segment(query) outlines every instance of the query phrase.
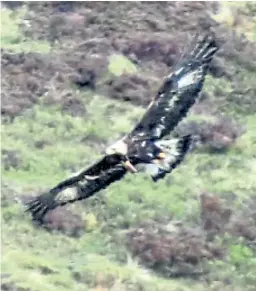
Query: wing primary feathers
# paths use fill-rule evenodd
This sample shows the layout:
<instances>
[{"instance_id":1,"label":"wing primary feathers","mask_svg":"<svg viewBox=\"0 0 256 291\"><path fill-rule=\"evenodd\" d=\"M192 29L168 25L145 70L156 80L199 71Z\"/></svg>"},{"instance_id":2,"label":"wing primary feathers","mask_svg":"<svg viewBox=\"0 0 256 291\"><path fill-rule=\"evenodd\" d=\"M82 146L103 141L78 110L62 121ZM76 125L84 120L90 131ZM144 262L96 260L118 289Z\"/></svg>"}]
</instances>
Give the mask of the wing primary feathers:
<instances>
[{"instance_id":1,"label":"wing primary feathers","mask_svg":"<svg viewBox=\"0 0 256 291\"><path fill-rule=\"evenodd\" d=\"M187 58L201 62L209 62L209 61L214 54L219 48L218 44L217 44L215 36L213 32L207 33L209 34L204 35L202 39L201 40L199 36L196 37L197 40L196 44L193 49L188 54Z\"/></svg>"},{"instance_id":2,"label":"wing primary feathers","mask_svg":"<svg viewBox=\"0 0 256 291\"><path fill-rule=\"evenodd\" d=\"M192 51L194 50L198 43L198 40L200 35L198 31L197 31L190 44L186 46L185 44L182 48L182 52L179 57L175 62L173 66L173 71L174 71L178 68L179 68L182 63L191 52Z\"/></svg>"},{"instance_id":3,"label":"wing primary feathers","mask_svg":"<svg viewBox=\"0 0 256 291\"><path fill-rule=\"evenodd\" d=\"M129 135L131 139L136 140L148 138L149 139L160 139L169 134L186 115L198 98L203 86L209 63L216 52L218 51L219 47L215 40L215 36L212 32L202 37L196 37L196 41L194 41L194 47L187 52L176 67L173 73L168 76L157 93L154 101L143 116L141 120Z\"/></svg>"},{"instance_id":4,"label":"wing primary feathers","mask_svg":"<svg viewBox=\"0 0 256 291\"><path fill-rule=\"evenodd\" d=\"M56 200L56 198L60 192L64 191L66 188L70 187L74 187L77 183L83 179L85 172L86 171L83 171L77 175L69 177L70 178L66 179L58 184L53 188L47 192L43 193L40 195L34 198L26 204L27 207L25 211L31 213L33 218L37 220L41 221L46 212L55 208L62 205L66 204L68 202L61 202Z\"/></svg>"},{"instance_id":5,"label":"wing primary feathers","mask_svg":"<svg viewBox=\"0 0 256 291\"><path fill-rule=\"evenodd\" d=\"M201 36L199 31L198 30L196 34L193 38L190 44L183 52L179 58L175 63L173 71L175 71L179 69L184 63L190 60L202 62L209 62L211 58L214 54L219 48L218 44L217 44L215 35L213 31L208 32L207 34L202 35Z\"/></svg>"},{"instance_id":6,"label":"wing primary feathers","mask_svg":"<svg viewBox=\"0 0 256 291\"><path fill-rule=\"evenodd\" d=\"M100 162L96 163L92 166L76 175L69 178L61 182L56 186L49 191L41 194L34 198L30 201L26 203L26 212L30 212L34 220L38 221L43 222L43 218L46 213L47 212L56 208L57 207L72 203L79 200L86 199L90 197L100 190L104 189L111 184L121 179L126 173L126 169L121 164L115 163L110 161L109 169L105 163L110 158L103 158ZM71 190L63 191L68 188L76 188ZM90 176L97 173L99 176ZM93 177L93 179L88 179L89 177ZM88 178L87 174L91 174Z\"/></svg>"},{"instance_id":7,"label":"wing primary feathers","mask_svg":"<svg viewBox=\"0 0 256 291\"><path fill-rule=\"evenodd\" d=\"M195 102L202 88L207 71L208 65L212 58L219 48L217 44L213 33L209 33L201 39L196 38L192 48L186 53L175 69L174 73L169 75L164 82L151 105L140 121L127 137L131 142L147 140L156 141L169 134L186 115L191 107ZM60 206L90 197L100 190L104 189L112 183L119 180L125 175L127 171L120 162L120 156L112 155L108 155L80 173L61 182L49 191L38 196L28 203L26 211L30 212L35 220L42 221L44 215L50 210ZM166 163L162 169L160 164L158 174L151 176L155 182L169 173L181 163L189 149L191 139L190 134L178 140L171 151L167 153ZM63 191L68 188L76 188L78 191Z\"/></svg>"}]
</instances>

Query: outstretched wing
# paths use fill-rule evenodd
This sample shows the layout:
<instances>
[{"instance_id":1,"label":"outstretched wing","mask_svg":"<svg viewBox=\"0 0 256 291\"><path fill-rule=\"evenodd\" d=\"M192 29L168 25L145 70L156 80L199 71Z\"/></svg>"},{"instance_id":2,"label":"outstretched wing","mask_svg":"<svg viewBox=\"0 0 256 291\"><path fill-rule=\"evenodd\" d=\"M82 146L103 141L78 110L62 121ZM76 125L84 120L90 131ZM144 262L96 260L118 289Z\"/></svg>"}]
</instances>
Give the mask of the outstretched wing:
<instances>
[{"instance_id":1,"label":"outstretched wing","mask_svg":"<svg viewBox=\"0 0 256 291\"><path fill-rule=\"evenodd\" d=\"M146 173L150 174L154 182L156 182L160 179L163 179L167 174L172 172L172 170L176 168L183 160L189 149L191 144L191 137L192 136L188 135L181 138L166 140L157 141L156 144L161 147L166 155L166 158L159 163L157 164L154 163L146 165L146 170L145 168Z\"/></svg>"},{"instance_id":2,"label":"outstretched wing","mask_svg":"<svg viewBox=\"0 0 256 291\"><path fill-rule=\"evenodd\" d=\"M166 79L154 99L149 106L146 112L140 121L128 136L131 140L160 139L166 135L185 117L190 108L195 102L202 88L209 64L214 54L217 52L218 48L213 34L209 34L200 39L197 38L196 44L193 45L193 49L188 51L177 65L173 73L166 77Z\"/></svg>"},{"instance_id":3,"label":"outstretched wing","mask_svg":"<svg viewBox=\"0 0 256 291\"><path fill-rule=\"evenodd\" d=\"M105 188L110 185L110 184L119 180L125 175L127 171L122 165L116 155L106 156L105 157L88 168L73 176L63 181L49 191L42 194L36 197L31 201L28 202L26 211L30 212L33 218L39 221L41 221L46 212L60 206L80 200L85 199L91 196L97 192ZM76 187L76 191L64 191L64 189Z\"/></svg>"}]
</instances>

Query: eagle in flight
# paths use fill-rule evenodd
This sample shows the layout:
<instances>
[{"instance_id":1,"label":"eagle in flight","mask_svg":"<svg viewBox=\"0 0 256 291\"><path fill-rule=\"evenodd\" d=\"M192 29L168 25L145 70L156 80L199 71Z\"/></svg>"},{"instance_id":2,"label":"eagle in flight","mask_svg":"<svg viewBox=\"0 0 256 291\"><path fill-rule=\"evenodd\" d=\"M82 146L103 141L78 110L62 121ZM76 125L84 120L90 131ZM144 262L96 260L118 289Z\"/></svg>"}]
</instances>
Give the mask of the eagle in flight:
<instances>
[{"instance_id":1,"label":"eagle in flight","mask_svg":"<svg viewBox=\"0 0 256 291\"><path fill-rule=\"evenodd\" d=\"M131 132L111 146L106 149L105 156L95 163L63 181L50 190L34 198L28 202L26 211L29 211L32 215L33 219L41 221L46 212L60 206L93 196L92 195L124 177L128 172L137 173L136 165L144 165L145 172L149 174L155 182L163 178L182 162L184 157L188 151L191 143L191 137L188 135L180 138L164 139L177 125L186 115L191 107L195 102L201 92L210 61L212 60L213 56L219 49L214 34L211 32L203 36L197 36L191 46L174 68L173 72L166 77L161 87L140 121ZM64 191L66 188L75 187L77 191Z\"/></svg>"}]
</instances>

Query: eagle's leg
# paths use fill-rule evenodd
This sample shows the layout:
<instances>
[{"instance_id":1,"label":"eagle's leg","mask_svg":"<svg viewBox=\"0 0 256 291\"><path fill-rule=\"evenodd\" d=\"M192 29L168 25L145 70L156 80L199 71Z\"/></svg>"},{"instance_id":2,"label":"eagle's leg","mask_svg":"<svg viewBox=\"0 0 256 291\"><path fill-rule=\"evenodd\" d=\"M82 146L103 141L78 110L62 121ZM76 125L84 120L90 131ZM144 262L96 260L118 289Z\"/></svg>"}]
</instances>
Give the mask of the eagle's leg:
<instances>
[{"instance_id":1,"label":"eagle's leg","mask_svg":"<svg viewBox=\"0 0 256 291\"><path fill-rule=\"evenodd\" d=\"M158 159L162 160L166 158L166 154L165 153L161 151L157 156L157 160Z\"/></svg>"}]
</instances>

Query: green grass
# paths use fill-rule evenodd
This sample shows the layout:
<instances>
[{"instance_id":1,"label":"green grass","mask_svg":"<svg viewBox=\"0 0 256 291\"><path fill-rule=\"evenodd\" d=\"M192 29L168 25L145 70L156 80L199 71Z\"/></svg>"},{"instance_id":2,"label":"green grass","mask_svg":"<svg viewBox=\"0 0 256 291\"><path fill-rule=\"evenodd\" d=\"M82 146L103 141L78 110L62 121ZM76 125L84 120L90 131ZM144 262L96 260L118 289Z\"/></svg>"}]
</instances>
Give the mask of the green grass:
<instances>
[{"instance_id":1,"label":"green grass","mask_svg":"<svg viewBox=\"0 0 256 291\"><path fill-rule=\"evenodd\" d=\"M119 76L123 74L124 73L135 73L137 72L137 68L136 67L129 59L122 55L114 54L109 57L109 64L108 68L111 73L117 76Z\"/></svg>"},{"instance_id":2,"label":"green grass","mask_svg":"<svg viewBox=\"0 0 256 291\"><path fill-rule=\"evenodd\" d=\"M22 9L15 13L10 10L5 8L1 8L1 48L9 49L15 52L31 52L50 53L50 47L49 43L45 41L33 40L25 37L21 31L19 26L25 15L26 11L25 5Z\"/></svg>"},{"instance_id":3,"label":"green grass","mask_svg":"<svg viewBox=\"0 0 256 291\"><path fill-rule=\"evenodd\" d=\"M199 290L209 290L202 284L191 281L161 279L145 270L129 257L127 251L122 245L122 234L121 230L124 225L132 227L139 222L157 217L174 215L176 219L186 220L199 214L199 201L196 197L204 189L214 193L222 193L225 199L225 193L234 192L241 204L250 196L255 194L255 142L255 124L256 120L253 116L248 118L246 134L240 138L227 154L220 154L195 153L188 156L183 164L164 180L156 184L143 174L136 176L128 175L124 180L112 185L106 190L86 202L80 203L70 206L74 211L79 211L85 222L85 233L80 239L73 239L60 234L51 235L42 229L33 227L29 218L18 204L3 209L3 240L4 252L2 268L3 272L13 274L8 280L14 281L19 286L25 288L29 286L34 290L55 290L81 290L82 286L94 287L98 273L108 274L112 278L106 285L112 286L113 280L125 290L130 283L134 291L142 285L147 290L184 290L191 290L191 286ZM99 148L79 143L80 137L92 132L105 141L107 134L101 130L111 117L112 126L105 130L109 135L118 136L120 131L128 131L132 126L134 118L141 114L141 108L131 112L125 105L126 121L121 127L120 122L124 117L119 113L123 104L107 100L101 101L104 97L81 93L80 97L87 105L88 114L95 113L91 120L79 117L73 118L66 114L62 114L58 106L46 107L41 103L18 118L11 124L2 124L2 148L17 151L20 155L22 162L18 170L2 170L4 181L15 182L17 196L29 192L47 189L71 173L72 167L78 170L80 166L88 165L99 156ZM244 253L236 255L237 250L234 246L230 251L230 260L223 266L233 266L238 259L244 267ZM87 283L76 283L70 270L70 263ZM93 200L98 198L107 201L105 206L92 205ZM44 149L35 148L35 143L39 139L47 142ZM100 230L111 225L115 227L109 234ZM56 128L48 128L48 124L56 124ZM46 275L41 272L50 269ZM245 256L249 252L245 248ZM71 130L67 131L66 124ZM230 271L226 275L234 274ZM137 201L138 196L142 202ZM120 257L122 263L118 262Z\"/></svg>"},{"instance_id":4,"label":"green grass","mask_svg":"<svg viewBox=\"0 0 256 291\"><path fill-rule=\"evenodd\" d=\"M110 135L112 140L118 138L121 132L127 132L133 124L132 120L137 117L141 109L130 111L129 106L125 108L127 119L121 118L120 108L120 104L108 101L99 102L104 98L96 95L81 94L81 99L86 105L88 115L92 116L89 120L85 117L72 117L67 114L63 114L57 106L47 107L41 104L35 106L23 115L16 118L13 124L9 125L2 125L2 134L3 138L2 149L12 149L12 151L16 151L21 159L21 163L19 169L12 169L5 171L5 178L18 181L25 184L43 185L56 182L65 177L71 168L83 167L84 165L89 164L95 159L100 156L99 151L104 149L108 141ZM94 152L86 142L81 143L81 139L87 137L90 139L94 138L101 142L102 146L95 144ZM41 141L45 146L43 150L35 146Z\"/></svg>"},{"instance_id":5,"label":"green grass","mask_svg":"<svg viewBox=\"0 0 256 291\"><path fill-rule=\"evenodd\" d=\"M256 120L255 116L247 116L247 131L231 148L226 154L210 154L202 152L196 152L187 156L183 164L164 180L156 184L143 174L135 176L130 175L87 201L77 203L69 207L82 215L85 225L85 234L79 239L70 238L60 234L51 234L42 229L33 227L29 216L23 213L23 208L18 204L11 204L2 210L3 224L2 228L4 253L2 267L2 272L11 274L10 278L4 279L14 282L17 286L34 290L81 290L81 288L93 288L97 281L97 274L104 273L106 277L105 287L115 284L124 290L130 286L131 290L136 290L142 286L146 290L189 290L214 290L214 286L208 287L199 282L188 280L167 280L143 269L135 260L131 259L123 243L122 227L134 227L140 222L158 217L169 217L174 216L176 220L192 220L199 215L199 195L203 189L213 193L220 193L225 200L226 193L233 192L237 196L237 208L256 193L255 176L256 172L255 151L256 141L255 128ZM86 105L87 115L83 117L72 117L61 112L58 106L45 106L42 102L15 119L12 124L2 124L2 149L17 151L21 161L20 168L5 170L2 163L2 179L10 185L16 196L45 190L54 185L72 172L92 163L109 142L108 135L112 141L131 129L135 121L142 113L142 109L106 99L102 96L81 92L79 97ZM235 277L235 265L239 259L242 272L236 281L237 291L245 280L253 281L252 271L255 265L250 257L248 262L242 257L249 254L242 244L242 252L234 247L230 248L230 257L227 262L220 262L221 267L213 265L214 270L218 269L223 270L222 280L231 276ZM81 137L94 136L103 143L93 145L80 142ZM71 274L76 271L83 282L76 282ZM45 141L45 147L41 149L35 146L38 141ZM222 290L234 290L225 285L218 279ZM104 199L105 205L92 203L96 199ZM201 117L191 115L190 120L201 120ZM49 269L47 275L41 272ZM218 271L216 277L220 276Z\"/></svg>"},{"instance_id":6,"label":"green grass","mask_svg":"<svg viewBox=\"0 0 256 291\"><path fill-rule=\"evenodd\" d=\"M248 40L252 41L256 41L256 19L255 15L256 7L255 3L246 1L236 2L238 1L227 1L221 3L218 12L214 14L211 14L211 16L216 22L224 24L228 27L232 27L239 35L243 34ZM242 17L245 15L247 17Z\"/></svg>"},{"instance_id":7,"label":"green grass","mask_svg":"<svg viewBox=\"0 0 256 291\"><path fill-rule=\"evenodd\" d=\"M8 188L2 186L2 195L8 200L2 208L2 273L11 275L3 279L3 283L12 282L19 288L36 291L97 290L96 286L102 286L100 290L123 291L150 290L169 291L213 290L235 291L254 290L256 264L253 251L242 241L238 243L231 238L228 247L227 257L222 261L210 262L211 272L210 283L188 279L165 279L141 266L136 259L132 258L124 244L124 228L136 226L140 222L163 217L190 222L199 217L199 194L204 190L219 194L224 198L231 192L235 194L237 208L256 193L256 116L245 114L247 108L236 104L236 99L231 99L228 103L224 102L232 91L231 84L224 80L208 77L205 90L213 96L216 89L222 92L220 97L215 100L217 104L229 104L222 111L228 114L238 116L245 122L247 130L225 154L211 154L199 150L188 155L183 163L170 175L155 185L144 173L134 176L130 175L88 200L79 202L69 206L71 210L80 214L84 221L84 234L79 238L72 238L60 233L50 233L41 228L33 226L30 218L19 203L15 203L15 198L26 194L36 194L48 189L73 172L95 161L107 145L132 129L135 122L145 111L141 108L108 99L90 92L77 92L78 97L83 103L86 109L85 117L75 117L62 113L59 105L45 105L43 101L14 119L13 123L2 124L2 150L15 151L20 160L19 168L6 170L2 161L2 182L8 184ZM23 10L15 15L6 9L1 9L2 32L2 47L20 51L34 51L45 53L49 51L48 43L25 39L20 30L18 25L24 14ZM126 58L119 55L112 55L109 60L109 71L118 76L124 72L133 73L140 70ZM253 78L245 68L241 73L244 84L253 84ZM189 115L188 119L197 121L213 119L208 116ZM38 143L44 143L43 149L38 147ZM95 203L97 199L105 203ZM81 138L88 139L82 143ZM225 283L231 279L231 284Z\"/></svg>"}]
</instances>

